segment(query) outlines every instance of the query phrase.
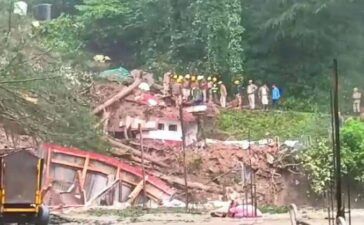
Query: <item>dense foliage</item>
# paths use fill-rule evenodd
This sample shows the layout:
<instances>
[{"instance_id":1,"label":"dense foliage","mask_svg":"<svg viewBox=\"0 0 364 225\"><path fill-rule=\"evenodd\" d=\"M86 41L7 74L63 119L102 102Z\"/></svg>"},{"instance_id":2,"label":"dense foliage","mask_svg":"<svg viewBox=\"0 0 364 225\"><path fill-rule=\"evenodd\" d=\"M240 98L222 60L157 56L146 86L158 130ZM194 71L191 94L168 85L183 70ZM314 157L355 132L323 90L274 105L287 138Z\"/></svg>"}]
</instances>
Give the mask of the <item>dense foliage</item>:
<instances>
[{"instance_id":1,"label":"dense foliage","mask_svg":"<svg viewBox=\"0 0 364 225\"><path fill-rule=\"evenodd\" d=\"M44 50L37 40L37 30L32 28L29 20L13 15L9 29L8 14L3 11L9 8L9 1L0 1L4 7L0 7L1 24L0 29L8 31L0 39L0 124L9 133L29 135L43 142L50 142L92 150L105 150L98 131L94 127L98 119L90 114L89 105L84 95L88 90L91 78L87 73L73 68L58 57Z\"/></svg>"},{"instance_id":2,"label":"dense foliage","mask_svg":"<svg viewBox=\"0 0 364 225\"><path fill-rule=\"evenodd\" d=\"M364 123L355 119L349 119L341 130L342 138L341 152L343 172L343 176L347 177L346 181L356 183L358 182L362 184L364 181L364 127ZM312 184L311 186L316 193L321 193L329 186L330 179L333 175L333 158L332 143L321 137L314 142L304 151L299 155L298 159L302 164L307 173Z\"/></svg>"},{"instance_id":3,"label":"dense foliage","mask_svg":"<svg viewBox=\"0 0 364 225\"><path fill-rule=\"evenodd\" d=\"M358 120L349 120L345 126L342 130L342 151L343 159L345 167L345 173L348 174L357 181L364 182L364 123Z\"/></svg>"},{"instance_id":4,"label":"dense foliage","mask_svg":"<svg viewBox=\"0 0 364 225\"><path fill-rule=\"evenodd\" d=\"M331 143L326 140L328 139L320 138L314 141L306 150L302 152L298 155L297 160L302 164L303 168L307 173L306 173L311 185L310 186L315 194L322 194L329 186L332 180L333 176L333 153Z\"/></svg>"},{"instance_id":5,"label":"dense foliage","mask_svg":"<svg viewBox=\"0 0 364 225\"><path fill-rule=\"evenodd\" d=\"M238 75L264 82L278 83L283 89L291 107L306 111L311 111L318 108L327 111L329 95L329 79L331 72L332 58L338 57L340 65L340 71L343 76L342 83L342 99L348 101L353 84L357 85L364 67L358 58L363 57L364 29L361 24L364 18L364 14L361 10L364 6L364 2L359 0L300 0L296 1L278 0L233 0L229 1L211 0L187 0L183 1L173 0L106 0L102 1L92 0L65 0L61 6L59 1L47 0L56 5L57 10L73 16L58 19L62 21L70 19L75 23L75 27L63 26L59 22L58 31L67 34L57 35L57 29L52 29L51 37L62 42L61 46L52 41L55 47L68 46L63 42L73 42L69 47L79 46L79 41L93 51L111 56L116 64L121 64L130 68L145 67L159 74L170 68L180 73L218 74L227 82ZM53 21L50 26L55 28Z\"/></svg>"}]
</instances>

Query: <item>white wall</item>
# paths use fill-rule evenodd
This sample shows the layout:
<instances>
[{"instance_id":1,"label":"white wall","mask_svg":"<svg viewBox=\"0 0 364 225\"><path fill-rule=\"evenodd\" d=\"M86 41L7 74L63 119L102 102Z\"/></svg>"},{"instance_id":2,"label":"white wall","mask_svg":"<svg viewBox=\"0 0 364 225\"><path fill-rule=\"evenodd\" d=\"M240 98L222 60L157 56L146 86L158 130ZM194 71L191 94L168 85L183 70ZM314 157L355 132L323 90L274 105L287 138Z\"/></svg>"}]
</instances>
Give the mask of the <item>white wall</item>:
<instances>
[{"instance_id":1,"label":"white wall","mask_svg":"<svg viewBox=\"0 0 364 225\"><path fill-rule=\"evenodd\" d=\"M171 141L182 141L182 132L181 128L180 123L179 121L174 121L160 120L159 119L158 124L164 124L164 130L155 130L147 131L143 132L143 138L150 139L162 140ZM186 145L194 144L197 140L197 133L198 129L197 127L197 123L193 123L186 126ZM168 130L169 126L170 125L177 125L177 131L172 131Z\"/></svg>"}]
</instances>

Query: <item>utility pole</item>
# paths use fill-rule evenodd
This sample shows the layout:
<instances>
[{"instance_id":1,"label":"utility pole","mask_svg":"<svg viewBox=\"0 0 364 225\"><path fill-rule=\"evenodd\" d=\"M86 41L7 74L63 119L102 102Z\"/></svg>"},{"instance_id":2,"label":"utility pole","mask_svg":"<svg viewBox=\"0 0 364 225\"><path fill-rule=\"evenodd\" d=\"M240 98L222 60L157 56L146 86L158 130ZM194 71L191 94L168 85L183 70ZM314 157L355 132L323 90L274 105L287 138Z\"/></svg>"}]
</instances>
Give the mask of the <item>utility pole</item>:
<instances>
[{"instance_id":1,"label":"utility pole","mask_svg":"<svg viewBox=\"0 0 364 225\"><path fill-rule=\"evenodd\" d=\"M333 81L333 94L334 100L333 105L334 109L335 135L335 143L336 173L336 189L337 209L337 218L341 217L345 219L345 212L342 200L342 184L341 163L341 155L340 134L340 128L339 107L338 86L338 64L336 59L334 59L333 62L333 66L334 66L333 70L334 74Z\"/></svg>"},{"instance_id":2,"label":"utility pole","mask_svg":"<svg viewBox=\"0 0 364 225\"><path fill-rule=\"evenodd\" d=\"M188 211L188 206L189 202L188 195L188 188L187 173L186 156L186 148L185 133L183 115L183 107L182 102L181 100L179 107L179 114L181 126L182 138L182 147L183 159L184 175L185 191L186 211Z\"/></svg>"},{"instance_id":3,"label":"utility pole","mask_svg":"<svg viewBox=\"0 0 364 225\"><path fill-rule=\"evenodd\" d=\"M9 2L9 6L8 19L8 34L10 34L12 27L12 18L14 7L14 2L13 0Z\"/></svg>"}]
</instances>

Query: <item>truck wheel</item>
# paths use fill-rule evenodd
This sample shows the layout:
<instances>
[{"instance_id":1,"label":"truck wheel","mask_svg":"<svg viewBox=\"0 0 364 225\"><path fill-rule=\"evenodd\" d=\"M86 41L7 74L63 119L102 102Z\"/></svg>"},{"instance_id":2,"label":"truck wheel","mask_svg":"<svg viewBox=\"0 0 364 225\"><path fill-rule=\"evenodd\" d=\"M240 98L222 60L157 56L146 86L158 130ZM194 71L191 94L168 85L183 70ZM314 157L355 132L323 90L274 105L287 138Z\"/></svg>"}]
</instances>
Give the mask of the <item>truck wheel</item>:
<instances>
[{"instance_id":1,"label":"truck wheel","mask_svg":"<svg viewBox=\"0 0 364 225\"><path fill-rule=\"evenodd\" d=\"M49 210L47 206L43 205L42 205L39 210L38 215L36 220L35 225L48 225L49 221Z\"/></svg>"}]
</instances>

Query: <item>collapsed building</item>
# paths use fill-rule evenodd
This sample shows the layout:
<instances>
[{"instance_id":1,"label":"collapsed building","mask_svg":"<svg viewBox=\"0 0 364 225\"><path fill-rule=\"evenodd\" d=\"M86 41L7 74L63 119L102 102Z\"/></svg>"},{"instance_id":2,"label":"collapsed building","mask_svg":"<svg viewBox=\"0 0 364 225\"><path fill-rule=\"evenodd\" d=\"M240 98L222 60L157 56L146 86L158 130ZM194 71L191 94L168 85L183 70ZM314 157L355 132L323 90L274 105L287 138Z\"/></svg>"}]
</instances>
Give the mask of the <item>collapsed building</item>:
<instances>
[{"instance_id":1,"label":"collapsed building","mask_svg":"<svg viewBox=\"0 0 364 225\"><path fill-rule=\"evenodd\" d=\"M92 103L94 108L94 113L100 117L100 124L105 134L105 138L113 148L108 156L98 154L73 148L64 147L52 144L42 144L38 154L44 158L43 192L45 203L51 206L53 210L59 209L99 205L116 206L120 208L143 203L155 206L171 206L171 201L177 199L184 201L184 193L183 166L180 155L184 132L186 145L190 151L187 152L188 186L191 201L200 202L222 198L227 194L223 187L230 186L238 193L242 193L247 189L242 182L247 179L242 174L242 170L253 171L257 174L257 189L260 202L269 203L276 203L279 193L283 190L284 178L278 174L280 167L281 160L288 150L273 141L249 145L250 153L246 149L246 143L217 141L204 138L208 146L201 151L196 150L195 145L200 142L201 121L204 117L208 121L218 113L215 105L185 105L181 111L171 103L171 96L162 96L159 85L155 84L150 74L141 77L134 73L126 81L118 82L97 82L94 86ZM140 90L141 83L147 83L151 90L146 93ZM185 130L182 134L182 125ZM142 149L144 153L142 158Z\"/></svg>"}]
</instances>

